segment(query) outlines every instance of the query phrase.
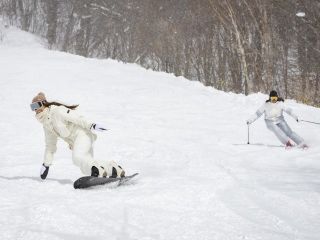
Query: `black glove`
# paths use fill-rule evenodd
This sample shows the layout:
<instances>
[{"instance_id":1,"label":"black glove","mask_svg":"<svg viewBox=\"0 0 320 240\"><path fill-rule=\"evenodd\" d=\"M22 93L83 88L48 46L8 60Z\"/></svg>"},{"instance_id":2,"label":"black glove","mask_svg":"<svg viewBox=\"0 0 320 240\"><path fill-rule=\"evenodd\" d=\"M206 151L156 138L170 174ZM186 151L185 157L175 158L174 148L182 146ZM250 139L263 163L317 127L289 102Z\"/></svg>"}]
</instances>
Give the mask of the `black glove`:
<instances>
[{"instance_id":1,"label":"black glove","mask_svg":"<svg viewBox=\"0 0 320 240\"><path fill-rule=\"evenodd\" d=\"M98 124L95 124L95 123L91 125L91 130L99 131L102 132L100 131L105 131L108 130L104 127Z\"/></svg>"},{"instance_id":2,"label":"black glove","mask_svg":"<svg viewBox=\"0 0 320 240\"><path fill-rule=\"evenodd\" d=\"M41 179L46 179L47 176L49 171L49 166L45 166L45 164L43 163L40 170L40 175Z\"/></svg>"}]
</instances>

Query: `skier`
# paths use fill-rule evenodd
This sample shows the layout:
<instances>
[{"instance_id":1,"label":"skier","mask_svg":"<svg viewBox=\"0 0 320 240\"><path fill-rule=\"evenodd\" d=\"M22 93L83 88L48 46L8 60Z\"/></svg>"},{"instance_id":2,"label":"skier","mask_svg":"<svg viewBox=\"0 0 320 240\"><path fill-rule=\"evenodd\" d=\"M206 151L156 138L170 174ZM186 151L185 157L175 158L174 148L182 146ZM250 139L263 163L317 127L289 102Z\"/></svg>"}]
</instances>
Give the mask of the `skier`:
<instances>
[{"instance_id":1,"label":"skier","mask_svg":"<svg viewBox=\"0 0 320 240\"><path fill-rule=\"evenodd\" d=\"M309 147L304 143L304 141L301 137L291 130L284 118L283 111L292 116L298 123L299 121L298 117L294 114L290 108L286 108L284 104L284 100L280 97L278 97L277 91L272 90L269 95L269 99L257 110L254 116L247 120L248 125L252 123L260 117L264 112L265 116L265 121L267 128L275 134L278 138L286 147L290 147L294 146L290 139L297 144L300 148L305 148Z\"/></svg>"},{"instance_id":2,"label":"skier","mask_svg":"<svg viewBox=\"0 0 320 240\"><path fill-rule=\"evenodd\" d=\"M68 106L55 102L48 102L44 94L40 92L39 94L32 99L31 108L36 114L35 116L39 122L43 124L43 126L45 137L45 148L44 161L41 168L40 175L42 179L46 178L51 164L53 160L53 156L57 149L57 141L59 137L69 144L69 147L72 151L72 159L74 164L80 168L83 174L98 177L124 177L125 173L124 170L113 161L107 162L99 162L93 158L93 144L97 137L94 131L105 131L105 128L97 124L89 122L75 112L75 110L79 105Z\"/></svg>"}]
</instances>

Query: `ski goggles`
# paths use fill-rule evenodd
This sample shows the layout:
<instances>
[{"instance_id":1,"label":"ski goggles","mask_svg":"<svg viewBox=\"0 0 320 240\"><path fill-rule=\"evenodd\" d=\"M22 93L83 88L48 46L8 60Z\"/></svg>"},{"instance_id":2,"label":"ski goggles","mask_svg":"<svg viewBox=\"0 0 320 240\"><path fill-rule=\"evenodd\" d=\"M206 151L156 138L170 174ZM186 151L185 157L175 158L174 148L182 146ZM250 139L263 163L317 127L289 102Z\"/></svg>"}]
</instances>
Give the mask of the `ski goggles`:
<instances>
[{"instance_id":1,"label":"ski goggles","mask_svg":"<svg viewBox=\"0 0 320 240\"><path fill-rule=\"evenodd\" d=\"M277 96L274 96L270 97L270 99L272 102L276 102L278 99L278 97Z\"/></svg>"},{"instance_id":2,"label":"ski goggles","mask_svg":"<svg viewBox=\"0 0 320 240\"><path fill-rule=\"evenodd\" d=\"M32 111L36 111L43 106L44 106L45 101L37 101L39 102L35 102L31 104L30 105Z\"/></svg>"}]
</instances>

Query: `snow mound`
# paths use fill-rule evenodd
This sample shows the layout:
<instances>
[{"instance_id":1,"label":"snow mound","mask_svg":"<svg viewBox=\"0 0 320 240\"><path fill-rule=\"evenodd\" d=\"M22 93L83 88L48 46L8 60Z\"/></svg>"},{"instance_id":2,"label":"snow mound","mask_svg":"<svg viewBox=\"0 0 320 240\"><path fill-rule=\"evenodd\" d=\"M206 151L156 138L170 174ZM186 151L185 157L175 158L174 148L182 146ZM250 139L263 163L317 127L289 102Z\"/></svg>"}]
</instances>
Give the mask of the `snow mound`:
<instances>
[{"instance_id":1,"label":"snow mound","mask_svg":"<svg viewBox=\"0 0 320 240\"><path fill-rule=\"evenodd\" d=\"M21 30L17 28L12 26L8 26L3 23L0 22L0 47L22 48L27 48L31 49L38 48L43 48L45 45L45 41L41 40L40 38L35 36L30 33Z\"/></svg>"}]
</instances>

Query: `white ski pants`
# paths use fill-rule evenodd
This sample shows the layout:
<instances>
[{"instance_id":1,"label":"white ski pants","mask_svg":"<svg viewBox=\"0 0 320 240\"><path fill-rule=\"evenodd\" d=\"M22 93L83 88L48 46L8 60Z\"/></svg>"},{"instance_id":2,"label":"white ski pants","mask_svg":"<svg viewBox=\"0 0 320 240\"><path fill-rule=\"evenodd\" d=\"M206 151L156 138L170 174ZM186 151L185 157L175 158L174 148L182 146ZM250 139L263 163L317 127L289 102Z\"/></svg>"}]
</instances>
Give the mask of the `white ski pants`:
<instances>
[{"instance_id":1,"label":"white ski pants","mask_svg":"<svg viewBox=\"0 0 320 240\"><path fill-rule=\"evenodd\" d=\"M277 123L272 122L274 121L265 120L266 125L268 129L274 133L281 142L285 145L289 140L290 139L292 140L298 145L304 142L304 141L299 135L292 131L290 127L289 127L287 123L284 119Z\"/></svg>"},{"instance_id":2,"label":"white ski pants","mask_svg":"<svg viewBox=\"0 0 320 240\"><path fill-rule=\"evenodd\" d=\"M117 171L117 174L122 171L117 164L113 161L106 162L102 161L95 160L93 154L93 147L94 139L93 135L86 131L79 129L75 137L73 145L72 158L74 164L80 168L83 174L87 175L91 175L91 168L94 166L99 169L99 174L101 177L104 173L108 176L112 176L112 171Z\"/></svg>"}]
</instances>

